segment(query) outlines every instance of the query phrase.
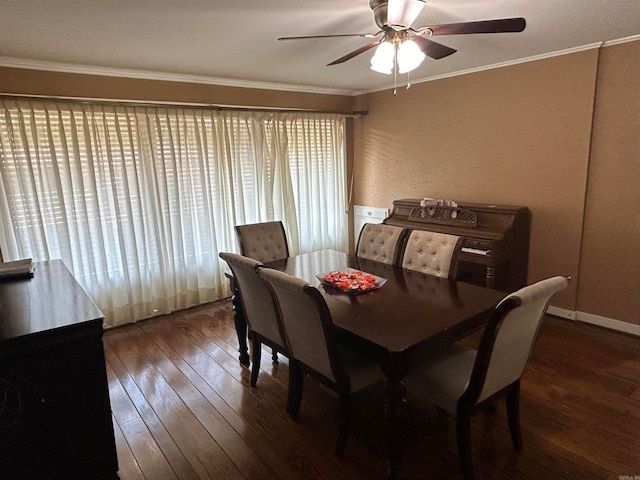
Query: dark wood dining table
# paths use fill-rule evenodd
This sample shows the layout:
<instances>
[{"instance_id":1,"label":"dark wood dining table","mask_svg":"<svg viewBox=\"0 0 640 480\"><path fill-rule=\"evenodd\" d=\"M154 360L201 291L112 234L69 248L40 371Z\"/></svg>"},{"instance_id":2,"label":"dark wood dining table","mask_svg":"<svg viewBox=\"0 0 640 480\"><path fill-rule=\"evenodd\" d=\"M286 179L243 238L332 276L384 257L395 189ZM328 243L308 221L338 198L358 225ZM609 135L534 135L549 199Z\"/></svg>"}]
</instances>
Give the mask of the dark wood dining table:
<instances>
[{"instance_id":1,"label":"dark wood dining table","mask_svg":"<svg viewBox=\"0 0 640 480\"><path fill-rule=\"evenodd\" d=\"M378 362L387 378L385 393L385 411L389 440L389 479L399 479L402 469L402 453L404 441L404 424L406 393L403 379L417 356L434 353L482 327L488 319L490 313L506 293L471 284L449 280L357 257L333 250L321 250L294 256L265 264L268 268L274 268L306 280L319 289L326 301L334 323L338 330L338 338L340 343ZM352 267L387 280L380 288L356 295L348 295L321 284L319 275Z\"/></svg>"}]
</instances>

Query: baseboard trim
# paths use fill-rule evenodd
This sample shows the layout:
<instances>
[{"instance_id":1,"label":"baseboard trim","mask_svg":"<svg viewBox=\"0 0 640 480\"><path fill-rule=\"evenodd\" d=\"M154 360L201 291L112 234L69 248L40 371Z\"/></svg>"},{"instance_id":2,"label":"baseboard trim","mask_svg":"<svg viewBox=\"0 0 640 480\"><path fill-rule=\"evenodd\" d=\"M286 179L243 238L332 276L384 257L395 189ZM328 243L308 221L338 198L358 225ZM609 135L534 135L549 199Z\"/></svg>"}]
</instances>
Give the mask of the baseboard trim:
<instances>
[{"instance_id":1,"label":"baseboard trim","mask_svg":"<svg viewBox=\"0 0 640 480\"><path fill-rule=\"evenodd\" d=\"M621 332L631 334L636 336L640 336L640 325L633 324L593 314L568 310L552 306L549 306L548 313L562 318L578 321L595 325Z\"/></svg>"},{"instance_id":2,"label":"baseboard trim","mask_svg":"<svg viewBox=\"0 0 640 480\"><path fill-rule=\"evenodd\" d=\"M577 318L576 312L574 311L564 309L550 305L548 308L547 312L552 315L567 319L574 320L578 319Z\"/></svg>"}]
</instances>

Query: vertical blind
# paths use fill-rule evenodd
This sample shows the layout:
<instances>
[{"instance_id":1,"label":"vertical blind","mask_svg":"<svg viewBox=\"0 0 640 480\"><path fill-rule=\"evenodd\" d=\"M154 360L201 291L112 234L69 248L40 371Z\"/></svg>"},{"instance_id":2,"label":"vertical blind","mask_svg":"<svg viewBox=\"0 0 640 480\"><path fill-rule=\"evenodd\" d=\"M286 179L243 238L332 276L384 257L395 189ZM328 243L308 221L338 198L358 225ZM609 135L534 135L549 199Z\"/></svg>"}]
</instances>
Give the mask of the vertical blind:
<instances>
[{"instance_id":1,"label":"vertical blind","mask_svg":"<svg viewBox=\"0 0 640 480\"><path fill-rule=\"evenodd\" d=\"M304 113L273 113L154 107L126 107L113 105L4 100L0 104L0 246L5 260L31 257L38 261L61 258L105 314L108 327L222 298L229 294L224 263L218 257L218 251L239 251L233 227L237 224L283 220L292 254L322 248L347 249L346 184L344 120L340 115Z\"/></svg>"}]
</instances>

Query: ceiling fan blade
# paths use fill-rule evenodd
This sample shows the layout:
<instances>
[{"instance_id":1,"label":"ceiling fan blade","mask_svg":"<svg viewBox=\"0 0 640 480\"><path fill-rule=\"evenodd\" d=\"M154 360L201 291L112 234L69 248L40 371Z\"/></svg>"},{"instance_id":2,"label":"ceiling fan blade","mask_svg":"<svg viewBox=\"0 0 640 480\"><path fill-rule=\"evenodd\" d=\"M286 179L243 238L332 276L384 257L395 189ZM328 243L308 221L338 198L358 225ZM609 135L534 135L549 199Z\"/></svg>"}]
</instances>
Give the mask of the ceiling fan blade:
<instances>
[{"instance_id":1,"label":"ceiling fan blade","mask_svg":"<svg viewBox=\"0 0 640 480\"><path fill-rule=\"evenodd\" d=\"M388 0L387 11L387 21L386 25L395 29L396 27L404 29L409 28L416 19L424 7L425 5L425 0Z\"/></svg>"},{"instance_id":2,"label":"ceiling fan blade","mask_svg":"<svg viewBox=\"0 0 640 480\"><path fill-rule=\"evenodd\" d=\"M303 36L281 37L276 40L293 40L308 39L327 38L350 37L370 38L374 38L383 32L381 30L375 33L365 33L343 34L337 34L319 35Z\"/></svg>"},{"instance_id":3,"label":"ceiling fan blade","mask_svg":"<svg viewBox=\"0 0 640 480\"><path fill-rule=\"evenodd\" d=\"M434 59L440 59L448 56L456 52L457 50L447 46L440 44L422 36L413 36L412 39L417 43L424 54Z\"/></svg>"},{"instance_id":4,"label":"ceiling fan blade","mask_svg":"<svg viewBox=\"0 0 640 480\"><path fill-rule=\"evenodd\" d=\"M417 32L431 31L433 35L445 35L468 34L516 32L520 32L524 30L526 25L526 20L520 16L516 18L511 18L491 20L467 22L445 24L421 27Z\"/></svg>"},{"instance_id":5,"label":"ceiling fan blade","mask_svg":"<svg viewBox=\"0 0 640 480\"><path fill-rule=\"evenodd\" d=\"M373 41L351 52L328 64L327 66L329 66L338 64L343 63L368 50L376 46L381 42L378 41Z\"/></svg>"}]
</instances>

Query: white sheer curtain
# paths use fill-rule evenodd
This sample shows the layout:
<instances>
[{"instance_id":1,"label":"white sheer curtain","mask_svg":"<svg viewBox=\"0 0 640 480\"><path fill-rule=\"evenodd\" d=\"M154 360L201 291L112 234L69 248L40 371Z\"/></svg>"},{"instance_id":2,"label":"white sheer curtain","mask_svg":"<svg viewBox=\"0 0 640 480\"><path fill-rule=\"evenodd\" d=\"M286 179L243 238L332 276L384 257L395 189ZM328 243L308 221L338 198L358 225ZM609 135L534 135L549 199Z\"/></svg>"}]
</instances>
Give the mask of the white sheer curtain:
<instances>
[{"instance_id":1,"label":"white sheer curtain","mask_svg":"<svg viewBox=\"0 0 640 480\"><path fill-rule=\"evenodd\" d=\"M217 256L219 251L238 251L233 225L280 219L285 224L292 254L319 248L347 249L344 122L340 115L266 113L172 108L119 107L106 105L3 100L0 105L0 246L5 260L31 257L37 261L61 258L103 311L109 325L116 325L222 298L229 294L223 263Z\"/></svg>"}]
</instances>

